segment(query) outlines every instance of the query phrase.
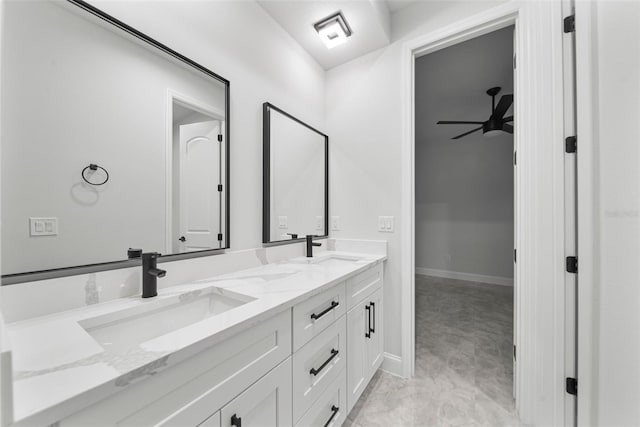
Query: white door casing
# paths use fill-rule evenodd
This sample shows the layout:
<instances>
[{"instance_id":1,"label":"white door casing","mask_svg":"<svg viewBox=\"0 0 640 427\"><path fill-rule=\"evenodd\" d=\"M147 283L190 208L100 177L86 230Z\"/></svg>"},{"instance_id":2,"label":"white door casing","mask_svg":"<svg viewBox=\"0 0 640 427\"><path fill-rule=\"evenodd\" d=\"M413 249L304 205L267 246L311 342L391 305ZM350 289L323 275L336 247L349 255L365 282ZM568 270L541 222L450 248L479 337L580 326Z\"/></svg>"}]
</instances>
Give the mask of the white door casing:
<instances>
[{"instance_id":1,"label":"white door casing","mask_svg":"<svg viewBox=\"0 0 640 427\"><path fill-rule=\"evenodd\" d=\"M509 2L418 38L405 42L402 48L403 112L401 155L402 161L401 273L402 359L404 377L412 377L415 366L415 275L414 120L414 63L416 57L515 24L517 64L515 75L515 91L514 108L518 115L514 133L514 144L517 151L516 185L517 203L516 217L517 258L514 280L518 287L516 295L516 329L517 361L516 407L520 419L528 424L551 425L565 425L568 416L565 399L566 342L565 211L565 186L564 123L562 2Z\"/></svg>"}]
</instances>

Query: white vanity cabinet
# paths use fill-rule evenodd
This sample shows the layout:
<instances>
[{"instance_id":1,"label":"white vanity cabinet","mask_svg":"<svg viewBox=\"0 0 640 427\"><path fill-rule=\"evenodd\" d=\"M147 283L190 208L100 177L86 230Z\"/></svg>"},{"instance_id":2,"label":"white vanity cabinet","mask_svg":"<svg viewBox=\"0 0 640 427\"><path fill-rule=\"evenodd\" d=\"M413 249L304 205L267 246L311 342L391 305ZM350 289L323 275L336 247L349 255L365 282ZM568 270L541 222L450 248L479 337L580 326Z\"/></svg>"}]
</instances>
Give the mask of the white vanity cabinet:
<instances>
[{"instance_id":1,"label":"white vanity cabinet","mask_svg":"<svg viewBox=\"0 0 640 427\"><path fill-rule=\"evenodd\" d=\"M293 402L294 423L298 421L315 402L328 386L336 380L345 379L345 373L347 352L346 337L346 320L344 315L337 320L293 355L293 385L294 389Z\"/></svg>"},{"instance_id":2,"label":"white vanity cabinet","mask_svg":"<svg viewBox=\"0 0 640 427\"><path fill-rule=\"evenodd\" d=\"M380 266L369 269L379 271L367 271L353 278L351 292L347 287L348 296L358 296L350 299L352 304L347 314L347 395L348 412L352 409L383 360L382 318L383 314L382 299L382 272Z\"/></svg>"},{"instance_id":3,"label":"white vanity cabinet","mask_svg":"<svg viewBox=\"0 0 640 427\"><path fill-rule=\"evenodd\" d=\"M383 329L382 262L371 267L309 297L269 318L256 321L249 327L207 347L194 351L193 355L172 367L153 373L141 372L126 379L130 384L106 398L60 421L58 426L113 426L274 427L340 427L382 362Z\"/></svg>"},{"instance_id":4,"label":"white vanity cabinet","mask_svg":"<svg viewBox=\"0 0 640 427\"><path fill-rule=\"evenodd\" d=\"M221 413L221 427L260 427L264 426L275 427L292 427L292 395L291 372L291 360L290 357L222 408Z\"/></svg>"},{"instance_id":5,"label":"white vanity cabinet","mask_svg":"<svg viewBox=\"0 0 640 427\"><path fill-rule=\"evenodd\" d=\"M176 366L162 370L152 375L141 374L138 378L132 377L131 385L73 415L60 421L60 427L73 426L84 427L89 426L197 426L208 420L206 426L215 425L215 413L288 358L291 354L291 310L286 310L199 352ZM291 371L289 362L287 376L290 385Z\"/></svg>"},{"instance_id":6,"label":"white vanity cabinet","mask_svg":"<svg viewBox=\"0 0 640 427\"><path fill-rule=\"evenodd\" d=\"M216 413L197 426L198 427L221 427L221 417L220 412L222 411L217 411Z\"/></svg>"}]
</instances>

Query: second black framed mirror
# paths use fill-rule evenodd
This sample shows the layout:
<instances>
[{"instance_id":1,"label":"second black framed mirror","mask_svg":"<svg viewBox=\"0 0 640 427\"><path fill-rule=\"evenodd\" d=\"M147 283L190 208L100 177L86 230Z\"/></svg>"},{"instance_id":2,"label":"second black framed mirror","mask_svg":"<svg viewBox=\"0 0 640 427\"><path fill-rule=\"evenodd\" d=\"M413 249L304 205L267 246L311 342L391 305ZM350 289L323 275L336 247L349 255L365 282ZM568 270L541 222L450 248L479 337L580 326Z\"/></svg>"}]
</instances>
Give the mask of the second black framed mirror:
<instances>
[{"instance_id":1,"label":"second black framed mirror","mask_svg":"<svg viewBox=\"0 0 640 427\"><path fill-rule=\"evenodd\" d=\"M328 200L329 196L328 163L329 137L325 134L299 119L266 101L263 105L263 244L301 241L308 235L319 237L328 237Z\"/></svg>"}]
</instances>

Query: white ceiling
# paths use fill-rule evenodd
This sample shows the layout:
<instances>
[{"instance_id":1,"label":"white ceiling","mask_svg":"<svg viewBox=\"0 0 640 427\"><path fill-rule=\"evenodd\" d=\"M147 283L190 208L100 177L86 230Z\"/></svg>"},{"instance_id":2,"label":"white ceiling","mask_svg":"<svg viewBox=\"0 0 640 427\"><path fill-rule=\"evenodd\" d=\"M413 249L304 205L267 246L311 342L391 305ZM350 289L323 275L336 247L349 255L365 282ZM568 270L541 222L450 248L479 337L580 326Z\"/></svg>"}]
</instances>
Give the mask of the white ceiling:
<instances>
[{"instance_id":1,"label":"white ceiling","mask_svg":"<svg viewBox=\"0 0 640 427\"><path fill-rule=\"evenodd\" d=\"M407 7L425 0L386 0L389 9L392 14Z\"/></svg>"},{"instance_id":2,"label":"white ceiling","mask_svg":"<svg viewBox=\"0 0 640 427\"><path fill-rule=\"evenodd\" d=\"M332 1L308 0L257 0L263 9L293 37L324 69L329 69L355 58L390 44L390 8L398 10L415 2L407 0L390 0L390 3L377 0L354 0ZM313 24L332 14L341 10L353 32L347 42L328 50L315 31Z\"/></svg>"},{"instance_id":3,"label":"white ceiling","mask_svg":"<svg viewBox=\"0 0 640 427\"><path fill-rule=\"evenodd\" d=\"M477 142L488 142L492 139L511 141L509 134L500 135L493 138L483 137L481 131L453 142L451 138L478 126L470 125L436 125L438 120L457 120L484 121L488 119L491 113L491 97L486 94L486 90L497 85L503 88L496 98L496 105L503 94L513 94L513 26L461 43L416 59L416 144L428 142L432 144L467 144ZM511 115L514 107L511 107L506 115Z\"/></svg>"}]
</instances>

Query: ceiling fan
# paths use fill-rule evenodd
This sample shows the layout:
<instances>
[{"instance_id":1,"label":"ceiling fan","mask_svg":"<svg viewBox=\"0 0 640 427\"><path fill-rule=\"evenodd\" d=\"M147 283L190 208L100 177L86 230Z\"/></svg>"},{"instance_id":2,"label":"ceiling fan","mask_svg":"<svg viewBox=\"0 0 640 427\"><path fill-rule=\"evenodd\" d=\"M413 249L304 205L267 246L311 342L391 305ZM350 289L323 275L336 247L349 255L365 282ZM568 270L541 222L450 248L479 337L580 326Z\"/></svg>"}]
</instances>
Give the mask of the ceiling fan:
<instances>
[{"instance_id":1,"label":"ceiling fan","mask_svg":"<svg viewBox=\"0 0 640 427\"><path fill-rule=\"evenodd\" d=\"M484 135L491 136L501 132L513 134L513 126L507 122L513 122L513 116L503 117L513 102L513 94L502 95L497 107L495 103L495 97L500 91L502 87L493 87L485 92L492 97L492 113L488 120L484 121L438 121L437 124L475 124L480 126L472 130L451 138L458 139L478 131L482 130Z\"/></svg>"}]
</instances>

